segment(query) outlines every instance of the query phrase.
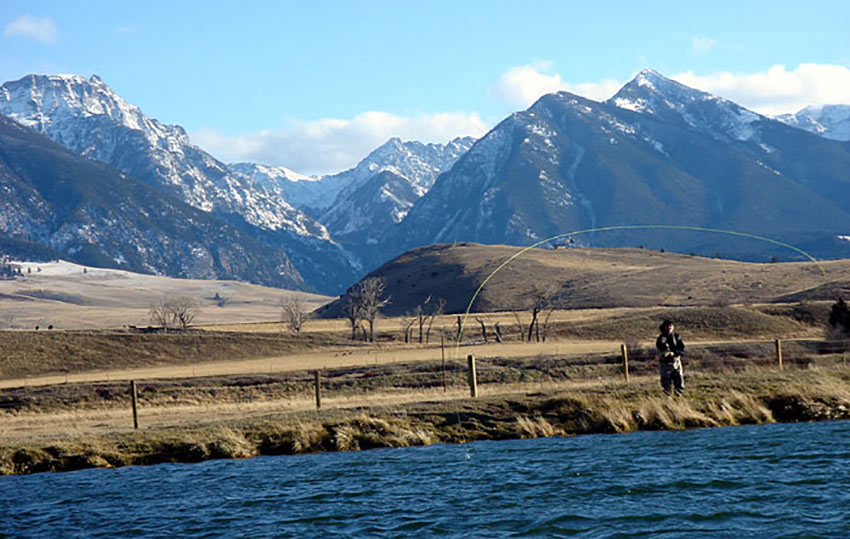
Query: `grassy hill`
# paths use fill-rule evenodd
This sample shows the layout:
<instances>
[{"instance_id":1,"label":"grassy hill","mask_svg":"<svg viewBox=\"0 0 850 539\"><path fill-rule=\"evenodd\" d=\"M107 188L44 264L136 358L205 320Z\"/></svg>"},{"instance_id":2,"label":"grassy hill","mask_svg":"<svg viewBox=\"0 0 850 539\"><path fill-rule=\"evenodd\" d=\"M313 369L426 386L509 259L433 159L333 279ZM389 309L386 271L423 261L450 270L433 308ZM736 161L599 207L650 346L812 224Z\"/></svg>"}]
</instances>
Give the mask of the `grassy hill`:
<instances>
[{"instance_id":1,"label":"grassy hill","mask_svg":"<svg viewBox=\"0 0 850 539\"><path fill-rule=\"evenodd\" d=\"M838 294L850 292L850 260L824 261L819 265L809 262L757 264L629 248L614 249L532 249L497 272L486 284L473 305L473 311L485 312L527 309L535 289L548 289L557 308L595 308L673 306L718 306L734 304L786 302L798 298L808 300L834 300ZM411 250L387 263L367 276L383 276L387 282L387 294L392 299L383 312L388 315L400 315L423 303L429 297L446 299L446 313L464 312L478 287L502 264L519 251L518 247L461 243L437 245ZM342 302L338 300L320 310L320 316L341 317Z\"/></svg>"}]
</instances>

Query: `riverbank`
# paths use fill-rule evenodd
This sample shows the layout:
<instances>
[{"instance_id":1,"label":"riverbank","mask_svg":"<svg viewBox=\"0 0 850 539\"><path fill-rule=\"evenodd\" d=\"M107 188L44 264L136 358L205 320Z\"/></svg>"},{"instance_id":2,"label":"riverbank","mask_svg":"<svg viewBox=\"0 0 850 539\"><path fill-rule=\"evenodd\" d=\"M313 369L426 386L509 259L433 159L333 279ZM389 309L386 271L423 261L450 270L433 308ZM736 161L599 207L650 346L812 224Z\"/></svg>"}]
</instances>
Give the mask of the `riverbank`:
<instances>
[{"instance_id":1,"label":"riverbank","mask_svg":"<svg viewBox=\"0 0 850 539\"><path fill-rule=\"evenodd\" d=\"M16 437L14 442L0 442L0 474L17 474L177 462L197 462L210 459L398 447L483 440L497 440L604 433L621 433L642 430L666 430L783 422L850 419L850 369L839 365L780 371L766 366L731 371L696 373L688 378L688 394L683 399L669 399L659 394L656 377L649 373L632 378L630 383L606 379L529 384L504 384L486 388L478 399L463 398L459 387L445 393L441 387L423 387L412 402L399 397L392 387L375 388L365 406L349 396L347 405L322 410L257 408L252 411L212 417L194 424L151 426L136 431L104 433L78 432L67 426L50 437ZM4 423L0 423L0 435L7 439Z\"/></svg>"}]
</instances>

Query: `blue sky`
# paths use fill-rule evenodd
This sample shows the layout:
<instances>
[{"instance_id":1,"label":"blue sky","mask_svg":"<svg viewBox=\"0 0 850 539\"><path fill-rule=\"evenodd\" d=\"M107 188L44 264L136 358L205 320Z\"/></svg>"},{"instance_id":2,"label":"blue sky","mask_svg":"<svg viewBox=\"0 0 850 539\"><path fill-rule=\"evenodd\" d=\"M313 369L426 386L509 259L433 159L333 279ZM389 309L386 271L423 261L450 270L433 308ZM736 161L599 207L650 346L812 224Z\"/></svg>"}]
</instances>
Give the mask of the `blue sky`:
<instances>
[{"instance_id":1,"label":"blue sky","mask_svg":"<svg viewBox=\"0 0 850 539\"><path fill-rule=\"evenodd\" d=\"M764 113L792 112L809 103L850 102L850 1L597 2L380 2L197 2L188 0L107 2L5 1L0 6L0 79L13 80L29 73L99 75L122 97L159 121L184 125L194 141L223 160L253 160L315 174L348 167L391 135L437 142L463 134L480 135L510 112L522 109L542 93L563 89L604 100L645 66Z\"/></svg>"}]
</instances>

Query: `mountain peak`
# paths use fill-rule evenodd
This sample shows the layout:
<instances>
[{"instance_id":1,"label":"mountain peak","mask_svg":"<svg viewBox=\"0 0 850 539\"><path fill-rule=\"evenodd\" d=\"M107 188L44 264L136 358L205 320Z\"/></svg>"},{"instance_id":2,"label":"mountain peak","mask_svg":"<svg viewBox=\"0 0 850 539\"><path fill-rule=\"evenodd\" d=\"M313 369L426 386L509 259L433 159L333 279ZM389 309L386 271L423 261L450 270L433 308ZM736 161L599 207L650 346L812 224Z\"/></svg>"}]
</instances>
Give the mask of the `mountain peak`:
<instances>
[{"instance_id":1,"label":"mountain peak","mask_svg":"<svg viewBox=\"0 0 850 539\"><path fill-rule=\"evenodd\" d=\"M750 140L755 134L754 122L761 120L761 116L732 102L697 89L692 88L664 76L651 69L644 69L605 103L627 110L652 116L663 121L674 123L682 122L705 131L714 138L729 138L741 141Z\"/></svg>"},{"instance_id":2,"label":"mountain peak","mask_svg":"<svg viewBox=\"0 0 850 539\"><path fill-rule=\"evenodd\" d=\"M658 80L669 81L670 79L662 75L658 72L651 68L644 68L632 79L639 82L642 81L649 81Z\"/></svg>"},{"instance_id":3,"label":"mountain peak","mask_svg":"<svg viewBox=\"0 0 850 539\"><path fill-rule=\"evenodd\" d=\"M67 117L78 118L105 116L116 123L138 130L144 129L151 121L144 116L139 108L126 102L109 87L98 75L94 74L89 78L73 74L43 75L30 74L16 81L7 82L0 86L0 113L7 114L18 121L47 135L55 140L55 135L51 133L52 117L61 114ZM79 148L71 148L75 151L84 151ZM68 146L64 140L59 142ZM73 133L67 135L73 138Z\"/></svg>"},{"instance_id":4,"label":"mountain peak","mask_svg":"<svg viewBox=\"0 0 850 539\"><path fill-rule=\"evenodd\" d=\"M650 68L643 69L609 101L614 101L618 96L625 97L638 95L645 98L654 95L677 101L688 100L688 101L709 99L714 98L710 94L687 86L669 78Z\"/></svg>"}]
</instances>

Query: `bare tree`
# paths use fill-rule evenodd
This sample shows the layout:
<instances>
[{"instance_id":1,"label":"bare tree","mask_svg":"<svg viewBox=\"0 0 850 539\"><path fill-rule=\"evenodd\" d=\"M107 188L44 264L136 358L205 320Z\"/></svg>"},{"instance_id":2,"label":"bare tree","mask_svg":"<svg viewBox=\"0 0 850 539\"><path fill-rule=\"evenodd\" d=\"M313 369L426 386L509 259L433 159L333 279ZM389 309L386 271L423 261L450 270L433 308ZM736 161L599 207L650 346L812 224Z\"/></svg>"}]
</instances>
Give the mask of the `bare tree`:
<instances>
[{"instance_id":1,"label":"bare tree","mask_svg":"<svg viewBox=\"0 0 850 539\"><path fill-rule=\"evenodd\" d=\"M488 339L486 327L486 320L483 319L479 317L476 317L476 321L480 324L481 327L482 337L485 343L488 343Z\"/></svg>"},{"instance_id":2,"label":"bare tree","mask_svg":"<svg viewBox=\"0 0 850 539\"><path fill-rule=\"evenodd\" d=\"M185 330L197 316L197 311L198 305L196 301L187 297L176 297L171 300L171 307L174 313L174 317L180 328Z\"/></svg>"},{"instance_id":3,"label":"bare tree","mask_svg":"<svg viewBox=\"0 0 850 539\"><path fill-rule=\"evenodd\" d=\"M536 340L540 342L539 315L544 309L551 308L552 301L555 291L553 287L549 286L534 285L530 294L531 302L530 308L532 315L532 319L529 325L527 335L527 342L531 342L532 336L536 336Z\"/></svg>"},{"instance_id":4,"label":"bare tree","mask_svg":"<svg viewBox=\"0 0 850 539\"><path fill-rule=\"evenodd\" d=\"M306 303L297 297L288 298L281 301L281 321L287 324L290 330L297 333L300 332L304 324L309 317L308 309Z\"/></svg>"},{"instance_id":5,"label":"bare tree","mask_svg":"<svg viewBox=\"0 0 850 539\"><path fill-rule=\"evenodd\" d=\"M524 323L522 321L521 316L519 312L513 309L513 313L515 321L515 327L518 333L518 337L519 341L524 341L525 339Z\"/></svg>"},{"instance_id":6,"label":"bare tree","mask_svg":"<svg viewBox=\"0 0 850 539\"><path fill-rule=\"evenodd\" d=\"M343 311L344 311L344 316L348 321L351 328L351 339L356 340L357 329L362 318L359 306L355 298L348 294L345 299Z\"/></svg>"},{"instance_id":7,"label":"bare tree","mask_svg":"<svg viewBox=\"0 0 850 539\"><path fill-rule=\"evenodd\" d=\"M404 314L404 342L409 344L411 331L413 326L417 321L417 317L414 313L408 312Z\"/></svg>"},{"instance_id":8,"label":"bare tree","mask_svg":"<svg viewBox=\"0 0 850 539\"><path fill-rule=\"evenodd\" d=\"M425 333L424 328L429 316L427 312L425 307L430 301L431 297L429 296L423 304L416 307L413 314L416 316L416 320L418 324L419 336L419 343L424 343Z\"/></svg>"},{"instance_id":9,"label":"bare tree","mask_svg":"<svg viewBox=\"0 0 850 539\"><path fill-rule=\"evenodd\" d=\"M371 277L361 281L353 286L348 293L349 297L349 301L356 305L359 312L359 319L368 322L369 326L368 340L374 343L374 332L375 322L380 314L380 309L389 303L390 298L384 298L383 296L386 286L386 280L382 277Z\"/></svg>"},{"instance_id":10,"label":"bare tree","mask_svg":"<svg viewBox=\"0 0 850 539\"><path fill-rule=\"evenodd\" d=\"M153 325L166 329L174 327L174 323L171 309L168 305L168 300L163 298L156 303L151 304L149 311L149 317L152 324Z\"/></svg>"},{"instance_id":11,"label":"bare tree","mask_svg":"<svg viewBox=\"0 0 850 539\"><path fill-rule=\"evenodd\" d=\"M429 314L428 321L428 326L426 332L426 343L430 341L430 336L434 320L439 315L443 314L446 302L443 298L439 298L434 302L432 302L432 306Z\"/></svg>"},{"instance_id":12,"label":"bare tree","mask_svg":"<svg viewBox=\"0 0 850 539\"><path fill-rule=\"evenodd\" d=\"M196 301L190 298L182 296L171 298L163 298L158 302L150 307L149 314L152 323L166 329L172 329L179 328L185 330L197 316L198 305Z\"/></svg>"},{"instance_id":13,"label":"bare tree","mask_svg":"<svg viewBox=\"0 0 850 539\"><path fill-rule=\"evenodd\" d=\"M540 334L543 342L545 342L548 335L549 330L550 326L549 323L551 316L555 309L551 302L546 311L546 313L543 319L542 329Z\"/></svg>"}]
</instances>

